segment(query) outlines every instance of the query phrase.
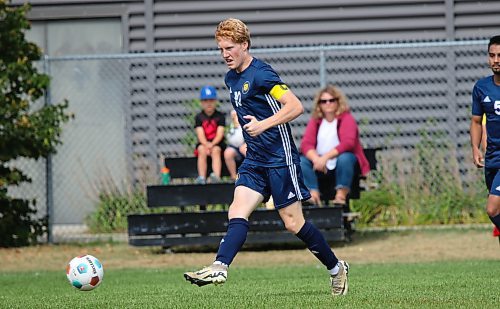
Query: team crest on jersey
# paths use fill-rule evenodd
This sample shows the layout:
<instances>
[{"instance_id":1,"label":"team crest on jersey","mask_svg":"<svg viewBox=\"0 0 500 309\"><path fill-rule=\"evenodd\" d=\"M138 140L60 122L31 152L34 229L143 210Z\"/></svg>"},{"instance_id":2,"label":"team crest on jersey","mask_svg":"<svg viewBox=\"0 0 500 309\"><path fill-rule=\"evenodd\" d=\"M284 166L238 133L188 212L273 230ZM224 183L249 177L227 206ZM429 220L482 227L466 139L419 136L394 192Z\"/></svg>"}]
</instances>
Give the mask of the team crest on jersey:
<instances>
[{"instance_id":1,"label":"team crest on jersey","mask_svg":"<svg viewBox=\"0 0 500 309\"><path fill-rule=\"evenodd\" d=\"M249 93L248 92L250 89L250 83L251 82L247 81L243 84L242 90L243 94Z\"/></svg>"}]
</instances>

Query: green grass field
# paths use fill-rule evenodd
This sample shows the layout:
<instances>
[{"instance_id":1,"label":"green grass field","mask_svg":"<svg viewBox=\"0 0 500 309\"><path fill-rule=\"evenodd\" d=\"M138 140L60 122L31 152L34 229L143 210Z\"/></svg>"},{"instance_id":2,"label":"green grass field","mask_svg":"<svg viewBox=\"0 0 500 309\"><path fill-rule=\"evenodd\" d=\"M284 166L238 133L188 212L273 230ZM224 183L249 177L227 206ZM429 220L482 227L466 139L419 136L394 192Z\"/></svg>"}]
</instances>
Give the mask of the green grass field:
<instances>
[{"instance_id":1,"label":"green grass field","mask_svg":"<svg viewBox=\"0 0 500 309\"><path fill-rule=\"evenodd\" d=\"M0 308L325 308L338 307L361 308L498 308L500 301L500 261L470 261L468 262L441 262L405 264L371 264L351 265L349 295L334 299L330 296L326 272L321 266L251 267L234 267L230 270L228 282L222 286L207 286L200 288L185 281L182 274L186 269L171 268L161 269L106 269L103 284L93 291L87 292L78 291L70 286L63 271L17 272L0 272Z\"/></svg>"}]
</instances>

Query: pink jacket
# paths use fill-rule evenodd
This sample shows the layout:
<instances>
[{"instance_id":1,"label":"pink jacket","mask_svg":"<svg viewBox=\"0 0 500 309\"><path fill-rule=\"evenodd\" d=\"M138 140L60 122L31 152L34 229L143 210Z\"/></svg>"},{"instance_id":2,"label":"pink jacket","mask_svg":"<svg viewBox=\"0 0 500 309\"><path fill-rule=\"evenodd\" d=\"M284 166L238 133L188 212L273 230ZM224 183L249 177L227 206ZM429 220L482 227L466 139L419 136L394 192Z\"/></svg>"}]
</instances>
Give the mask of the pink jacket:
<instances>
[{"instance_id":1,"label":"pink jacket","mask_svg":"<svg viewBox=\"0 0 500 309\"><path fill-rule=\"evenodd\" d=\"M369 173L370 169L369 163L364 154L359 135L358 127L356 121L350 112L344 112L337 117L337 131L340 142L336 149L339 153L348 152L354 153L360 166L361 173L364 177ZM323 119L311 118L308 123L300 146L300 151L304 156L310 149L316 149L317 141L317 136L320 125Z\"/></svg>"}]
</instances>

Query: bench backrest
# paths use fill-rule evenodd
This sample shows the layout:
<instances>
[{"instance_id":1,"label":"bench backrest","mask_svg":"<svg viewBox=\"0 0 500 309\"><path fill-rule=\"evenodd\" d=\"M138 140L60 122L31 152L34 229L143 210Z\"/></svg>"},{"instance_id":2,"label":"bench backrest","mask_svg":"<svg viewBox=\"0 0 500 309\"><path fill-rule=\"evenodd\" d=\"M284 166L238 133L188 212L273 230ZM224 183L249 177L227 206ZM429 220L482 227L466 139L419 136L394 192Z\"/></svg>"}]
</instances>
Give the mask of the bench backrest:
<instances>
[{"instance_id":1,"label":"bench backrest","mask_svg":"<svg viewBox=\"0 0 500 309\"><path fill-rule=\"evenodd\" d=\"M197 157L179 157L177 158L165 158L165 166L170 169L170 176L172 179L177 178L195 178L198 176L197 165ZM222 167L221 176L229 176L229 173L223 159L222 160ZM212 172L211 163L211 159L209 156L207 164L207 176Z\"/></svg>"},{"instance_id":2,"label":"bench backrest","mask_svg":"<svg viewBox=\"0 0 500 309\"><path fill-rule=\"evenodd\" d=\"M368 161L370 166L370 170L375 170L377 169L377 165L376 152L382 149L380 148L365 148L364 151L365 157L366 157Z\"/></svg>"},{"instance_id":3,"label":"bench backrest","mask_svg":"<svg viewBox=\"0 0 500 309\"><path fill-rule=\"evenodd\" d=\"M198 176L197 165L197 157L179 157L177 158L165 158L165 164L170 170L170 178L195 178ZM371 170L375 170L377 165L376 154L377 148L365 148L364 151L366 157L369 162ZM229 176L229 173L223 159L222 161L222 176ZM211 160L212 159L208 158L208 170L207 175L211 174Z\"/></svg>"},{"instance_id":4,"label":"bench backrest","mask_svg":"<svg viewBox=\"0 0 500 309\"><path fill-rule=\"evenodd\" d=\"M227 205L232 202L234 189L234 183L219 183L217 184L200 185L194 184L170 185L159 185L147 186L147 207L183 206L218 204L223 204Z\"/></svg>"}]
</instances>

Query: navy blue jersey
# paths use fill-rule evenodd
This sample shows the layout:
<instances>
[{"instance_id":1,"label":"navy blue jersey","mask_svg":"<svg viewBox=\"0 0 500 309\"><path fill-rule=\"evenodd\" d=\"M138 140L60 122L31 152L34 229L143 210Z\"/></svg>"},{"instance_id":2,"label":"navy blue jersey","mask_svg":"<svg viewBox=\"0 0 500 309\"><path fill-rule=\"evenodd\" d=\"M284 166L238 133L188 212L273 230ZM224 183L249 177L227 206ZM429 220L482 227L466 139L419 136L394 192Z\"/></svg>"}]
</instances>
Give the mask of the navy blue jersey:
<instances>
[{"instance_id":1,"label":"navy blue jersey","mask_svg":"<svg viewBox=\"0 0 500 309\"><path fill-rule=\"evenodd\" d=\"M477 116L481 116L486 115L487 147L485 158L485 167L490 168L500 168L500 87L494 83L493 76L488 76L477 81L473 88L472 97L472 115Z\"/></svg>"},{"instance_id":2,"label":"navy blue jersey","mask_svg":"<svg viewBox=\"0 0 500 309\"><path fill-rule=\"evenodd\" d=\"M231 70L226 74L225 82L230 92L231 102L237 114L239 123L243 126L250 121L242 117L249 115L254 116L259 121L267 118L278 112L282 106L271 93L275 92L276 86L287 89L278 75L271 66L257 59L253 58L251 64L242 72L238 74L235 70ZM271 128L256 137L252 137L243 130L244 139L247 144L247 154L245 160L249 163L260 166L269 167L274 167L287 166L299 163L299 155L296 147L294 143L289 124L285 123Z\"/></svg>"}]
</instances>

